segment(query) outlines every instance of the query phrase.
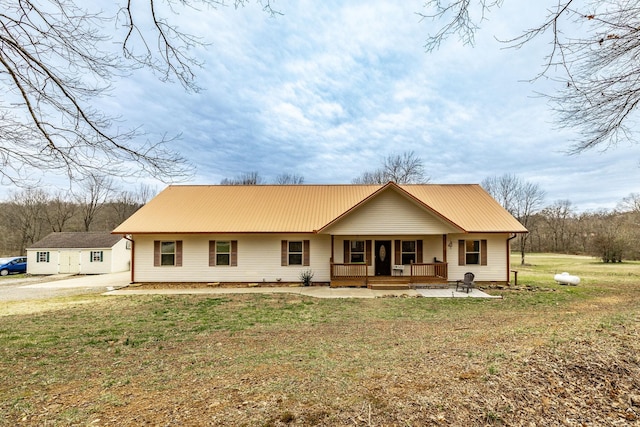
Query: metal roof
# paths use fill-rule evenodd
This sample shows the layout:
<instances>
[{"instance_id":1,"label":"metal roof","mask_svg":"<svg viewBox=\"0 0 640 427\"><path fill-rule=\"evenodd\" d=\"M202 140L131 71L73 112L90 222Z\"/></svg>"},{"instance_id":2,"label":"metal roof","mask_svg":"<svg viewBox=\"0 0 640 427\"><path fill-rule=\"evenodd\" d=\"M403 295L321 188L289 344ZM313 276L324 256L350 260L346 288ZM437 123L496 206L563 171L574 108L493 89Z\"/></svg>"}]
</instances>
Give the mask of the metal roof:
<instances>
[{"instance_id":1,"label":"metal roof","mask_svg":"<svg viewBox=\"0 0 640 427\"><path fill-rule=\"evenodd\" d=\"M30 245L28 249L45 249L68 248L78 249L89 248L112 248L116 243L122 239L122 236L114 235L108 232L53 232L42 239Z\"/></svg>"},{"instance_id":2,"label":"metal roof","mask_svg":"<svg viewBox=\"0 0 640 427\"><path fill-rule=\"evenodd\" d=\"M398 185L391 182L385 185L214 185L207 186L189 185L172 185L168 187L114 230L116 234L202 233L307 233L316 232L339 220L357 207L384 191L396 191L465 232L528 232L525 228L477 184L446 185L434 184L412 185Z\"/></svg>"}]
</instances>

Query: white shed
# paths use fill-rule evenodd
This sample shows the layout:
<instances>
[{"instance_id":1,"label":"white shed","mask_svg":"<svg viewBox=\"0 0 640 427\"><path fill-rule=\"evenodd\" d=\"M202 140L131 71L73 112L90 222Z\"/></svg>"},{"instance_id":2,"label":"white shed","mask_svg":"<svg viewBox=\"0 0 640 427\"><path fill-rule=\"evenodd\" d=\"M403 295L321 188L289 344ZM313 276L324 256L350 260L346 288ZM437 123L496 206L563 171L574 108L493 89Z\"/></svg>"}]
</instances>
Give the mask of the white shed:
<instances>
[{"instance_id":1,"label":"white shed","mask_svg":"<svg viewBox=\"0 0 640 427\"><path fill-rule=\"evenodd\" d=\"M58 274L68 273L73 274L99 274L128 271L130 267L131 253L129 241L118 235L114 235L109 232L54 232L27 248L27 273L35 275Z\"/></svg>"}]
</instances>

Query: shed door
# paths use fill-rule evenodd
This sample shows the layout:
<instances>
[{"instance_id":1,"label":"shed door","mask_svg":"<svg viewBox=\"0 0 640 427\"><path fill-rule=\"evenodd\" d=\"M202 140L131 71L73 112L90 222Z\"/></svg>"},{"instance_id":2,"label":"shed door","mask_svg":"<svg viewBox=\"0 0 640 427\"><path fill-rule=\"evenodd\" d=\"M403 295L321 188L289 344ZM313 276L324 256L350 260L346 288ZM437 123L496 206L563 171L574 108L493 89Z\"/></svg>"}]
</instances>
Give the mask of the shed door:
<instances>
[{"instance_id":1,"label":"shed door","mask_svg":"<svg viewBox=\"0 0 640 427\"><path fill-rule=\"evenodd\" d=\"M59 261L59 273L63 274L75 274L80 272L80 252L76 251L66 251L60 252Z\"/></svg>"},{"instance_id":2,"label":"shed door","mask_svg":"<svg viewBox=\"0 0 640 427\"><path fill-rule=\"evenodd\" d=\"M375 241L375 276L391 276L391 241Z\"/></svg>"}]
</instances>

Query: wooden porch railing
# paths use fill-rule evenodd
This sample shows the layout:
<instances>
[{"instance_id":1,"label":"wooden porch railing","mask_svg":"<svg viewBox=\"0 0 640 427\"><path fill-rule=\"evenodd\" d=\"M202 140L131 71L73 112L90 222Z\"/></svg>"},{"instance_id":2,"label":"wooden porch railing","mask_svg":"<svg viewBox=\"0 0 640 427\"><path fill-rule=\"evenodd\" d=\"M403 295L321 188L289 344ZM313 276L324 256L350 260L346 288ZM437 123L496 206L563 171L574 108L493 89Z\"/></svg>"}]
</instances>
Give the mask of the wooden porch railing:
<instances>
[{"instance_id":1,"label":"wooden porch railing","mask_svg":"<svg viewBox=\"0 0 640 427\"><path fill-rule=\"evenodd\" d=\"M448 276L448 272L447 263L440 262L442 263L432 263L410 264L410 277L418 277L441 278L446 279Z\"/></svg>"},{"instance_id":2,"label":"wooden porch railing","mask_svg":"<svg viewBox=\"0 0 640 427\"><path fill-rule=\"evenodd\" d=\"M442 263L429 263L411 264L409 269L405 268L406 273L408 269L409 277L415 277L447 279L448 275L448 270L447 263L440 262ZM362 263L345 263L343 264L331 263L331 278L348 279L363 279L367 277L367 265Z\"/></svg>"},{"instance_id":3,"label":"wooden porch railing","mask_svg":"<svg viewBox=\"0 0 640 427\"><path fill-rule=\"evenodd\" d=\"M365 278L367 275L367 265L362 263L351 263L339 264L331 263L331 278L352 279L356 279Z\"/></svg>"}]
</instances>

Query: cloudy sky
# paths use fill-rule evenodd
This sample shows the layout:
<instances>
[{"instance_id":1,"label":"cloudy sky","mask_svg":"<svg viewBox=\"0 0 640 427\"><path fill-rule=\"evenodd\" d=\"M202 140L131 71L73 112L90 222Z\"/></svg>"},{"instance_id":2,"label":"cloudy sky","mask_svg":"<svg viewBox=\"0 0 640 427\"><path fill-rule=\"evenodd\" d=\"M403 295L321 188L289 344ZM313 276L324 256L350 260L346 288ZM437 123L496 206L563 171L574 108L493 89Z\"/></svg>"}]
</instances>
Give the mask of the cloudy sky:
<instances>
[{"instance_id":1,"label":"cloudy sky","mask_svg":"<svg viewBox=\"0 0 640 427\"><path fill-rule=\"evenodd\" d=\"M534 25L545 10L533 2L523 12L521 2L509 1L486 22L474 48L461 46L454 38L435 53L425 53L425 38L436 29L432 23L419 18L425 0L396 2L370 0L335 1L279 0L273 4L284 15L271 17L254 3L237 10L231 7L207 11L182 11L176 19L184 30L199 35L208 45L193 52L205 64L197 72L201 93L186 93L179 85L163 84L142 71L119 83L103 107L123 117L130 126L141 125L152 134L181 134L181 140L173 144L197 167L190 184L215 184L243 173L256 171L268 182L283 172L303 175L306 183L349 183L364 171L375 169L388 154L412 151L423 160L432 183L478 183L487 177L511 173L539 185L547 193L546 203L568 198L577 209L613 208L625 195L640 191L640 146L626 145L605 152L593 151L576 156L567 155L573 133L555 128L546 100L535 93L553 91L552 81L526 82L540 71L548 47L543 39L518 50L507 49L494 38L509 38Z\"/></svg>"}]
</instances>

